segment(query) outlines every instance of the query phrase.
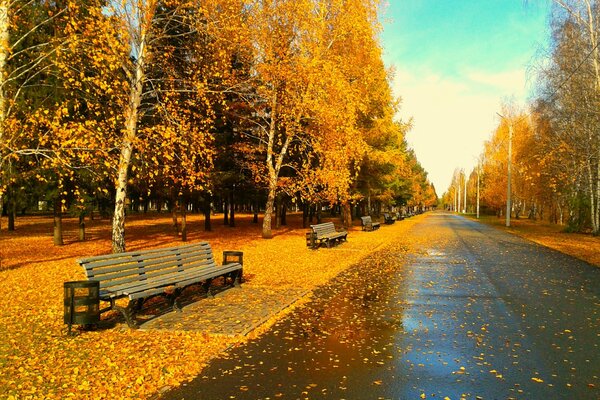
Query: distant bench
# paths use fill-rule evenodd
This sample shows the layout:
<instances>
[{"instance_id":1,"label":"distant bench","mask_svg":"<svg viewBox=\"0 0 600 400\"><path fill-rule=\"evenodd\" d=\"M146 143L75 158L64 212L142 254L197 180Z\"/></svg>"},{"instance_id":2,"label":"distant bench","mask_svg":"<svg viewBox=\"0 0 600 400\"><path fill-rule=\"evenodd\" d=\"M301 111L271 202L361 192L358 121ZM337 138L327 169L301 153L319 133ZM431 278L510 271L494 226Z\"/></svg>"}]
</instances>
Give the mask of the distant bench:
<instances>
[{"instance_id":1,"label":"distant bench","mask_svg":"<svg viewBox=\"0 0 600 400\"><path fill-rule=\"evenodd\" d=\"M384 216L384 220L385 224L393 224L396 220L396 218L388 213L384 213L383 216Z\"/></svg>"},{"instance_id":2,"label":"distant bench","mask_svg":"<svg viewBox=\"0 0 600 400\"><path fill-rule=\"evenodd\" d=\"M194 244L113 254L84 258L76 261L84 268L88 280L100 281L100 299L111 304L107 308L100 310L101 313L113 309L119 311L124 317L129 327L137 328L135 316L146 300L156 296L165 296L174 309L180 311L180 307L176 299L187 286L202 283L208 295L212 297L210 286L213 279L222 276L225 280L230 279L233 286L239 286L243 271L243 254L239 252L224 251L223 266L216 265L210 245L206 241ZM130 301L126 307L117 305L116 300L127 297ZM237 259L236 263L229 260L230 256Z\"/></svg>"},{"instance_id":3,"label":"distant bench","mask_svg":"<svg viewBox=\"0 0 600 400\"><path fill-rule=\"evenodd\" d=\"M348 231L337 231L333 222L327 222L322 224L310 225L312 232L311 239L312 248L318 248L321 244L325 244L328 248L331 247L331 244L339 244L342 240L346 242Z\"/></svg>"},{"instance_id":4,"label":"distant bench","mask_svg":"<svg viewBox=\"0 0 600 400\"><path fill-rule=\"evenodd\" d=\"M364 216L362 217L361 218L361 222L362 230L365 231L372 231L377 229L381 226L379 222L373 222L371 216Z\"/></svg>"}]
</instances>

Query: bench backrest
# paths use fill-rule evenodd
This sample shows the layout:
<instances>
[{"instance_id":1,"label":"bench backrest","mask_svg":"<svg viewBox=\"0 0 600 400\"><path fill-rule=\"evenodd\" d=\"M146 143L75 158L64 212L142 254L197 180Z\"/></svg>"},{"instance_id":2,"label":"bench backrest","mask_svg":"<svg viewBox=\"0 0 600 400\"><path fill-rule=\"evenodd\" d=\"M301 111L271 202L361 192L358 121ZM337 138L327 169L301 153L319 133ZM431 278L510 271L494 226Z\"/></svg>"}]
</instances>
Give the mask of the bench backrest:
<instances>
[{"instance_id":1,"label":"bench backrest","mask_svg":"<svg viewBox=\"0 0 600 400\"><path fill-rule=\"evenodd\" d=\"M336 231L335 226L333 222L328 222L320 224L312 225L309 225L319 239L321 236L325 236L332 233L336 233Z\"/></svg>"},{"instance_id":2,"label":"bench backrest","mask_svg":"<svg viewBox=\"0 0 600 400\"><path fill-rule=\"evenodd\" d=\"M361 218L361 222L363 226L367 226L372 225L372 221L371 216L362 216Z\"/></svg>"},{"instance_id":3,"label":"bench backrest","mask_svg":"<svg viewBox=\"0 0 600 400\"><path fill-rule=\"evenodd\" d=\"M159 279L169 274L186 271L192 268L216 266L210 245L205 242L173 247L144 250L90 257L76 260L84 269L88 280L99 280L101 289L108 289L131 282L153 279Z\"/></svg>"}]
</instances>

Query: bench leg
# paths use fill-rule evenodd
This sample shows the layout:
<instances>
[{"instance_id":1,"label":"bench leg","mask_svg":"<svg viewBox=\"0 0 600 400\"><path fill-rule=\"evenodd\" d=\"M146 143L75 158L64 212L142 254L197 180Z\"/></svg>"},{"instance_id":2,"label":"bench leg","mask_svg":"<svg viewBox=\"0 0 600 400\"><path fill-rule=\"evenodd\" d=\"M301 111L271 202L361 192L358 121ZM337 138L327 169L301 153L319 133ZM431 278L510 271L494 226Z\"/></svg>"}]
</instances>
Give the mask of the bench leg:
<instances>
[{"instance_id":1,"label":"bench leg","mask_svg":"<svg viewBox=\"0 0 600 400\"><path fill-rule=\"evenodd\" d=\"M182 312L182 309L178 301L178 299L183 289L179 288L175 288L173 292L167 296L170 305L174 311L178 312Z\"/></svg>"},{"instance_id":2,"label":"bench leg","mask_svg":"<svg viewBox=\"0 0 600 400\"><path fill-rule=\"evenodd\" d=\"M112 308L120 312L123 316L129 327L133 329L137 329L138 327L137 321L135 319L136 312L136 308L138 305L138 300L130 301L126 307L122 307L115 304L114 300L111 300Z\"/></svg>"},{"instance_id":3,"label":"bench leg","mask_svg":"<svg viewBox=\"0 0 600 400\"><path fill-rule=\"evenodd\" d=\"M214 298L214 294L212 292L211 287L212 279L208 279L203 285L203 289L204 289L206 293L208 298Z\"/></svg>"},{"instance_id":4,"label":"bench leg","mask_svg":"<svg viewBox=\"0 0 600 400\"><path fill-rule=\"evenodd\" d=\"M237 288L241 288L241 285L243 277L243 269L241 269L234 273L233 280L233 286Z\"/></svg>"}]
</instances>

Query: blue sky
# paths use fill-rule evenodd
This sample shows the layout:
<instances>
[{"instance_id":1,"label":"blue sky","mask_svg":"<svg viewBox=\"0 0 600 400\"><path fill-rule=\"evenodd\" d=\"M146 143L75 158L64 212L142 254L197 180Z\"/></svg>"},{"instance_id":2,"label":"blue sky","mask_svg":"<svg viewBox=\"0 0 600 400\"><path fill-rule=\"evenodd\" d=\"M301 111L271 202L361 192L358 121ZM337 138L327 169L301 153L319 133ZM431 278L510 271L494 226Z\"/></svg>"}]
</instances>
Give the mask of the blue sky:
<instances>
[{"instance_id":1,"label":"blue sky","mask_svg":"<svg viewBox=\"0 0 600 400\"><path fill-rule=\"evenodd\" d=\"M455 168L464 168L468 174L475 165L485 140L489 138L498 121L501 104L510 99L524 107L535 81L533 66L537 61L549 38L548 19L550 0L389 0L381 17L384 29L381 35L385 64L396 72L393 84L395 94L403 99L399 117L404 120L413 119L414 126L407 139L440 195L448 189Z\"/></svg>"}]
</instances>

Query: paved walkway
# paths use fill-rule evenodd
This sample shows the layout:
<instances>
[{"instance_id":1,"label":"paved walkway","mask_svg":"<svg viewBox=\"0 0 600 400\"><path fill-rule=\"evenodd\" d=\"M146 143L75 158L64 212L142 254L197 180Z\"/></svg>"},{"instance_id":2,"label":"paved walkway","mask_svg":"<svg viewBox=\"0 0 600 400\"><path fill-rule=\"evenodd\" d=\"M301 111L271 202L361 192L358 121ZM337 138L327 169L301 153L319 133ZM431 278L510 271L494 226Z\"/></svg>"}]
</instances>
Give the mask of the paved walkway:
<instances>
[{"instance_id":1,"label":"paved walkway","mask_svg":"<svg viewBox=\"0 0 600 400\"><path fill-rule=\"evenodd\" d=\"M163 400L200 399L361 399L557 399L600 400L600 341L600 270L576 259L458 216L438 213L428 216L409 233L415 246L409 257L404 256L403 243L398 241L372 254L314 292L310 302L291 313L258 339L231 349L227 357L216 359L194 380L161 396Z\"/></svg>"},{"instance_id":2,"label":"paved walkway","mask_svg":"<svg viewBox=\"0 0 600 400\"><path fill-rule=\"evenodd\" d=\"M231 336L246 335L263 324L270 318L288 307L309 292L305 289L276 289L268 287L260 287L248 285L242 285L242 289L230 288L219 293L213 298L192 298L193 302L184 306L182 312L168 312L151 319L141 325L140 330L165 330L202 331L208 334L217 334Z\"/></svg>"}]
</instances>

